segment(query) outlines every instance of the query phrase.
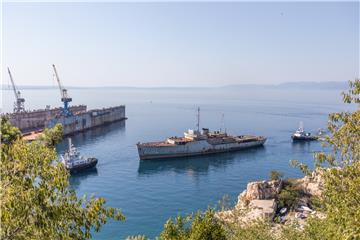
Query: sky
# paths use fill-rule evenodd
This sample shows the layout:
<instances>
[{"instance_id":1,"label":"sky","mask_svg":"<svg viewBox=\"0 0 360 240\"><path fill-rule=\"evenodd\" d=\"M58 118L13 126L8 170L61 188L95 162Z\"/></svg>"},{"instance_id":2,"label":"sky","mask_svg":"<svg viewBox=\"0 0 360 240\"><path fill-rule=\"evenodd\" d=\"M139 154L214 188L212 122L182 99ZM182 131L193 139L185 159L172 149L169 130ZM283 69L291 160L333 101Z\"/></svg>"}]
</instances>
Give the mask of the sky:
<instances>
[{"instance_id":1,"label":"sky","mask_svg":"<svg viewBox=\"0 0 360 240\"><path fill-rule=\"evenodd\" d=\"M240 84L277 84L285 82L312 81L345 81L359 77L359 2L216 2L110 3L8 3L3 3L2 14L2 81L4 85L10 82L5 68L10 66L16 85L55 85L51 64L55 64L62 82L66 86L132 86L136 87L213 86Z\"/></svg>"}]
</instances>

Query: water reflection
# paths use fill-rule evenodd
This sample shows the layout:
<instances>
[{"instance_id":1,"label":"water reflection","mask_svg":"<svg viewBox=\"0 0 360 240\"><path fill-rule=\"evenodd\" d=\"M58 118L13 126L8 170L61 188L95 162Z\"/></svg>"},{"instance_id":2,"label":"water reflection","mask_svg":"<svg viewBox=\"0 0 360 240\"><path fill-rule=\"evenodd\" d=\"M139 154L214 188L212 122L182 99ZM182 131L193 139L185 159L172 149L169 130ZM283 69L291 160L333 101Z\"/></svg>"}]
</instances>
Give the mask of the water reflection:
<instances>
[{"instance_id":1,"label":"water reflection","mask_svg":"<svg viewBox=\"0 0 360 240\"><path fill-rule=\"evenodd\" d=\"M292 144L292 148L293 152L308 152L312 151L311 145L313 144L311 143L318 143L315 141L293 141Z\"/></svg>"},{"instance_id":2,"label":"water reflection","mask_svg":"<svg viewBox=\"0 0 360 240\"><path fill-rule=\"evenodd\" d=\"M87 145L91 145L91 149L87 151L89 155L97 157L96 155L96 151L94 147L99 140L100 143L104 139L114 134L116 135L120 132L125 132L125 121L119 121L102 126L98 127L74 134L70 136L75 147L79 150L81 155L86 156L86 151L83 152L81 148ZM78 173L72 174L69 180L71 187L76 191L79 187L80 183L94 177L98 176L98 172L97 168L91 168L93 169L88 169ZM57 147L57 151L59 154L64 152L68 147L68 142L66 136L61 143Z\"/></svg>"},{"instance_id":3,"label":"water reflection","mask_svg":"<svg viewBox=\"0 0 360 240\"><path fill-rule=\"evenodd\" d=\"M75 146L76 147L80 147L86 144L90 144L94 143L114 134L117 134L120 130L120 132L124 132L125 130L125 120L123 120L94 128L81 132L75 133L69 136L72 140L72 142ZM66 136L63 140L57 147L58 152L64 151L68 146L67 138Z\"/></svg>"},{"instance_id":4,"label":"water reflection","mask_svg":"<svg viewBox=\"0 0 360 240\"><path fill-rule=\"evenodd\" d=\"M208 172L210 168L219 169L224 169L234 164L234 161L244 161L254 159L261 154L265 153L265 147L263 146L254 148L248 149L236 152L226 153L221 153L212 155L180 158L155 159L153 160L140 160L139 165L138 172L139 176L150 175L166 172L185 173L192 176L203 174Z\"/></svg>"},{"instance_id":5,"label":"water reflection","mask_svg":"<svg viewBox=\"0 0 360 240\"><path fill-rule=\"evenodd\" d=\"M95 177L98 176L98 172L97 168L90 168L92 169L87 169L83 171L72 174L71 175L69 180L70 184L70 185L74 190L78 189L81 182L89 178Z\"/></svg>"}]
</instances>

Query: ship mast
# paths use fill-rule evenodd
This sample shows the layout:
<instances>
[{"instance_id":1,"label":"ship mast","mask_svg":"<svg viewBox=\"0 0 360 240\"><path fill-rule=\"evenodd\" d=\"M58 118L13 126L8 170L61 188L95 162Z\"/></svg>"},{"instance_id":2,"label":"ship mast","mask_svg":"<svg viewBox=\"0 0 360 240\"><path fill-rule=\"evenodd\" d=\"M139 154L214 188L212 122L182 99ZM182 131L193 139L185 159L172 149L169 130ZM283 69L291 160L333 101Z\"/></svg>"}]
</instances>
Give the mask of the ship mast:
<instances>
[{"instance_id":1,"label":"ship mast","mask_svg":"<svg viewBox=\"0 0 360 240\"><path fill-rule=\"evenodd\" d=\"M220 132L222 132L223 129L225 134L226 132L226 128L225 124L224 113L222 113L221 124Z\"/></svg>"},{"instance_id":2,"label":"ship mast","mask_svg":"<svg viewBox=\"0 0 360 240\"><path fill-rule=\"evenodd\" d=\"M299 129L300 131L304 131L303 123L301 120L299 123Z\"/></svg>"},{"instance_id":3,"label":"ship mast","mask_svg":"<svg viewBox=\"0 0 360 240\"><path fill-rule=\"evenodd\" d=\"M197 112L197 126L196 124L197 128L197 131L200 132L200 107L198 107Z\"/></svg>"}]
</instances>

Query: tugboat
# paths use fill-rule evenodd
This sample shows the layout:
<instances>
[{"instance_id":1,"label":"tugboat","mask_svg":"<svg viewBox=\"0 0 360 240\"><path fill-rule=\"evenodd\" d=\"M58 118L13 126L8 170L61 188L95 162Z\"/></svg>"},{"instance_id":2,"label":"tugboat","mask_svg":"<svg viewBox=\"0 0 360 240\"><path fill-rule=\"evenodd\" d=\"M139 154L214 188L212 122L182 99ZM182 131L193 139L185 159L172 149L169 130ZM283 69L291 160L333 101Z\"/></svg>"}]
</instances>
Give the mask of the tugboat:
<instances>
[{"instance_id":1,"label":"tugboat","mask_svg":"<svg viewBox=\"0 0 360 240\"><path fill-rule=\"evenodd\" d=\"M68 149L63 156L62 154L61 156L62 162L65 166L70 172L70 173L74 173L78 172L95 167L96 166L98 161L97 159L93 157L87 158L83 156L80 155L80 154L74 146L71 141L71 138L68 138Z\"/></svg>"},{"instance_id":2,"label":"tugboat","mask_svg":"<svg viewBox=\"0 0 360 240\"><path fill-rule=\"evenodd\" d=\"M311 141L316 140L319 138L316 136L311 135L311 133L304 131L303 124L304 123L300 122L298 130L294 133L291 137L293 141Z\"/></svg>"},{"instance_id":3,"label":"tugboat","mask_svg":"<svg viewBox=\"0 0 360 240\"><path fill-rule=\"evenodd\" d=\"M199 127L200 111L198 107L197 124L197 130L189 130L184 133L184 137L170 137L163 141L157 142L138 143L137 146L140 160L167 158L172 158L196 156L236 151L252 147L262 146L266 142L266 137L262 136L244 135L235 136L219 131L210 132L208 128L202 128L201 132Z\"/></svg>"}]
</instances>

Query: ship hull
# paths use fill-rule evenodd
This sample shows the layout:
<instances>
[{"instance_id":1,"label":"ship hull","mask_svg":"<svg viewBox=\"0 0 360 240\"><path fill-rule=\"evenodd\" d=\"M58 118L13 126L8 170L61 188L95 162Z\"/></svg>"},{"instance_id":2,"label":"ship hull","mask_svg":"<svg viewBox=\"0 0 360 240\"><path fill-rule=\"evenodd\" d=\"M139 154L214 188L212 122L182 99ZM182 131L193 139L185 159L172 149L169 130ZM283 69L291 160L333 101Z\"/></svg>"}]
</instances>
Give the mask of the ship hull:
<instances>
[{"instance_id":1,"label":"ship hull","mask_svg":"<svg viewBox=\"0 0 360 240\"><path fill-rule=\"evenodd\" d=\"M184 145L168 146L148 146L140 144L137 145L140 160L146 160L166 158L181 158L185 157L198 156L237 151L249 148L262 146L266 140L265 138L260 140L248 142L239 142L224 144L213 145L209 144L206 140L202 141L192 142Z\"/></svg>"},{"instance_id":2,"label":"ship hull","mask_svg":"<svg viewBox=\"0 0 360 240\"><path fill-rule=\"evenodd\" d=\"M98 162L98 161L96 158L95 160L89 163L85 164L78 165L74 167L68 169L72 174L75 173L81 172L89 169L95 168Z\"/></svg>"},{"instance_id":3,"label":"ship hull","mask_svg":"<svg viewBox=\"0 0 360 240\"><path fill-rule=\"evenodd\" d=\"M295 141L300 141L298 142L303 141L313 141L318 140L318 138L314 136L292 136L292 140Z\"/></svg>"}]
</instances>

